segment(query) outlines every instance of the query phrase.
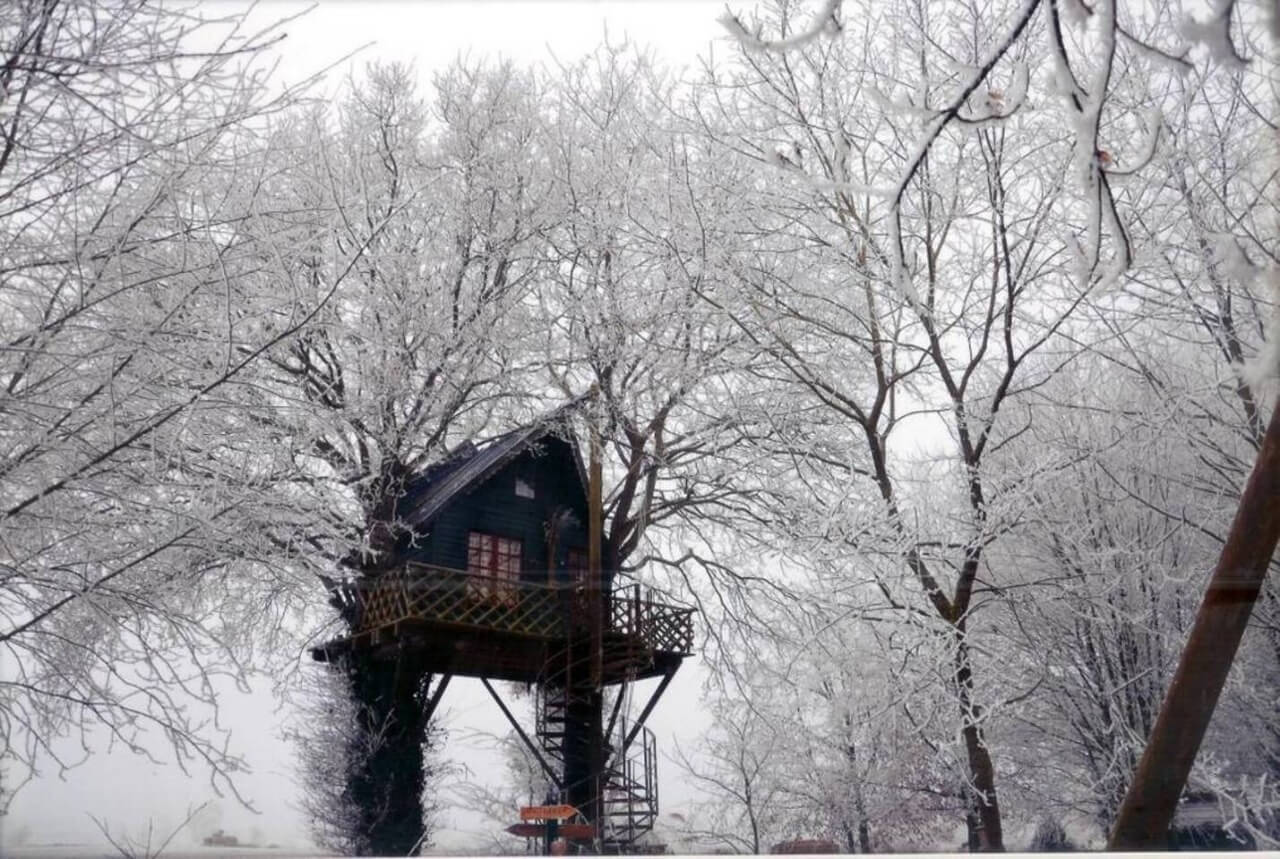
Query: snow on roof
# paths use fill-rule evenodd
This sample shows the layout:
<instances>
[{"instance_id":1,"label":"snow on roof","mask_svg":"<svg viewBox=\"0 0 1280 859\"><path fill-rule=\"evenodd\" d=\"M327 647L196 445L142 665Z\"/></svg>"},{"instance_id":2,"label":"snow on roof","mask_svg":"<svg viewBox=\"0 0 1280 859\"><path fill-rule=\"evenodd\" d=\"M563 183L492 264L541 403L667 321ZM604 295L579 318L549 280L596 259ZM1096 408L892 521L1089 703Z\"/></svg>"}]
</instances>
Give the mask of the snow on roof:
<instances>
[{"instance_id":1,"label":"snow on roof","mask_svg":"<svg viewBox=\"0 0 1280 859\"><path fill-rule=\"evenodd\" d=\"M565 419L568 413L580 405L582 398L578 398L530 424L493 439L480 447L467 443L457 449L446 459L428 468L406 485L402 507L405 523L414 528L421 528L431 522L449 503L482 483L508 462L548 436L560 438L570 443L573 449L576 469L585 489L586 483L585 470L573 441L573 434Z\"/></svg>"}]
</instances>

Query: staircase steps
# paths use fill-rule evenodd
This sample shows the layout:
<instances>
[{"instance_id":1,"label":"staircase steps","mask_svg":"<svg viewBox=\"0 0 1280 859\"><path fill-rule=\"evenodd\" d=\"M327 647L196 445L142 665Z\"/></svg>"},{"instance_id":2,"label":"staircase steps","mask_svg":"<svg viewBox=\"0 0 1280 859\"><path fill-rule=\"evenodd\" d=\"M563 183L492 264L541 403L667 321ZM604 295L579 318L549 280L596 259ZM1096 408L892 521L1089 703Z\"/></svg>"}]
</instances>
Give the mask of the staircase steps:
<instances>
[{"instance_id":1,"label":"staircase steps","mask_svg":"<svg viewBox=\"0 0 1280 859\"><path fill-rule=\"evenodd\" d=\"M603 775L601 787L602 829L601 851L605 853L635 853L643 847L636 842L654 828L658 813L656 745L652 732L646 728L640 731L624 759L614 760ZM574 682L586 678L589 667L580 659L575 662L572 648L567 648L549 658L547 670L538 686L535 733L539 744L549 759L564 766L567 736L566 723L570 698L574 693ZM633 676L653 655L640 652L633 646L611 646L605 650L603 668L607 676ZM606 755L611 757L621 745L630 729L626 715L628 703L625 699L613 736L606 738Z\"/></svg>"}]
</instances>

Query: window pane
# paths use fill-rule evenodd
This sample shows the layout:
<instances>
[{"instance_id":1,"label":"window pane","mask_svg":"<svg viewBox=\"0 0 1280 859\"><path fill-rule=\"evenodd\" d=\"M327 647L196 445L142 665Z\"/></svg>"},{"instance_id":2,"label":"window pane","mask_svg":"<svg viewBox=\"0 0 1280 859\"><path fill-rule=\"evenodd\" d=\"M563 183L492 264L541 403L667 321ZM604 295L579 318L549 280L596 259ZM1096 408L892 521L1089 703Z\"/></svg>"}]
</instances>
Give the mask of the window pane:
<instances>
[{"instance_id":1,"label":"window pane","mask_svg":"<svg viewBox=\"0 0 1280 859\"><path fill-rule=\"evenodd\" d=\"M468 573L477 577L468 584L469 590L476 597L514 603L522 564L522 541L479 532L470 532L468 536Z\"/></svg>"}]
</instances>

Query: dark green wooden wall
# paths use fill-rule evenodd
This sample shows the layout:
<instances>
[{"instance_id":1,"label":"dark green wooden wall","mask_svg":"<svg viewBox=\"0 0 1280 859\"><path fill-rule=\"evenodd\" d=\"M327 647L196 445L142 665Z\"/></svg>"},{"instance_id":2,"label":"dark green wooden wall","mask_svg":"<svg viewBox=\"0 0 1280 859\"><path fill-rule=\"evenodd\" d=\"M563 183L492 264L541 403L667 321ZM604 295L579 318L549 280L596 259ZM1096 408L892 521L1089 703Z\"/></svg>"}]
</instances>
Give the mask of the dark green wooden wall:
<instances>
[{"instance_id":1,"label":"dark green wooden wall","mask_svg":"<svg viewBox=\"0 0 1280 859\"><path fill-rule=\"evenodd\" d=\"M557 577L563 581L567 576L564 568L566 552L572 548L584 551L587 544L587 507L585 494L569 443L555 438L544 438L509 462L470 491L457 496L430 524L428 534L418 536L416 547L407 548L405 559L464 571L467 565L467 534L473 530L522 541L523 576L528 580L545 582L549 567L545 525L556 508L569 508L577 522L561 532L556 561ZM517 477L533 485L535 498L518 497L515 490Z\"/></svg>"}]
</instances>

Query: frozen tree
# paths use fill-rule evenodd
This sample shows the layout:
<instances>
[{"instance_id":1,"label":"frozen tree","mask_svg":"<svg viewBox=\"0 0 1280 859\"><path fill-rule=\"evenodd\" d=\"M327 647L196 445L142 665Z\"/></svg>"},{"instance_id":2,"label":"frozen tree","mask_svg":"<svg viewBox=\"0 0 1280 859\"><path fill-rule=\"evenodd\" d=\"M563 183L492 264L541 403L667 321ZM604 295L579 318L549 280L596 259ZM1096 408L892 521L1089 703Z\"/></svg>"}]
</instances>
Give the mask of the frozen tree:
<instances>
[{"instance_id":1,"label":"frozen tree","mask_svg":"<svg viewBox=\"0 0 1280 859\"><path fill-rule=\"evenodd\" d=\"M1071 356L1063 347L1084 299L1101 274L1072 271L1057 235L1073 229L1073 206L1064 189L1073 140L1042 113L1020 112L1005 123L959 124L940 129L923 156L910 143L920 112L961 67L983 63L992 49L982 31L943 26L920 4L899 17L894 43L874 31L878 13L870 9L857 39L819 40L782 55L747 50L729 72L710 71L703 115L708 129L730 151L760 165L752 196L759 263L740 273L740 292L724 299L775 360L756 382L768 393L773 421L792 438L791 500L774 526L789 539L850 566L857 554L899 558L901 567L870 563L869 581L857 587L931 642L926 649L952 665L939 675L954 698L978 841L985 850L1003 847L993 759L984 731L991 717L972 642L991 584L980 581L985 550L1018 520L1018 478L998 474L993 462L1026 422L1021 396L1050 378ZM913 430L937 439L919 456L899 437ZM778 6L768 24L788 33L794 9ZM1016 80L1026 71L1011 57L1003 74ZM923 69L924 78L901 85L907 67ZM906 170L910 180L896 192L882 193ZM916 47L933 43L939 50L916 56Z\"/></svg>"},{"instance_id":2,"label":"frozen tree","mask_svg":"<svg viewBox=\"0 0 1280 859\"><path fill-rule=\"evenodd\" d=\"M75 763L59 740L72 735L86 752L106 739L142 754L159 754L156 738L167 740L178 763L207 771L214 790L232 790L242 762L212 718L220 683L241 683L260 655L291 652L287 638L309 557L295 550L299 534L333 533L293 462L265 444L242 408L252 368L316 316L328 293L301 296L264 288L259 274L274 267L281 246L310 237L305 224L286 234L260 228L278 203L268 196L266 133L297 94L269 94L259 57L282 32L246 30L236 16L210 20L181 4L22 1L0 9L0 89L5 107L0 136L0 590L0 761L16 780L50 763L61 770Z\"/></svg>"},{"instance_id":3,"label":"frozen tree","mask_svg":"<svg viewBox=\"0 0 1280 859\"><path fill-rule=\"evenodd\" d=\"M969 809L964 764L951 742L955 732L951 697L936 683L937 656L922 653L920 637L904 629L886 612L868 608L862 599L849 600L842 584L845 572L837 567L796 586L800 600L774 608L742 646L733 651L739 664L728 667L718 660L716 678L707 693L718 718L694 752L680 760L701 784L706 798L686 826L708 834L745 831L736 821L752 816L740 762L767 749L767 762L754 773L749 798L758 803L767 796L770 810L762 838L765 845L797 838L827 838L851 853L936 850L951 847L954 830ZM737 762L737 769L726 770L725 762Z\"/></svg>"},{"instance_id":4,"label":"frozen tree","mask_svg":"<svg viewBox=\"0 0 1280 859\"><path fill-rule=\"evenodd\" d=\"M683 812L679 835L704 851L707 844L734 853L754 854L767 853L772 844L783 839L788 827L795 825L802 811L777 777L777 770L782 767L788 749L780 732L784 727L764 717L751 703L730 694L712 698L710 712L714 727L699 740L696 754L677 750L677 762L704 798Z\"/></svg>"},{"instance_id":5,"label":"frozen tree","mask_svg":"<svg viewBox=\"0 0 1280 859\"><path fill-rule=\"evenodd\" d=\"M604 46L547 82L551 120L546 140L558 216L549 237L548 283L538 294L547 319L546 364L553 394L559 400L597 390L596 409L583 411L604 440L606 460L606 569L634 569L656 552L676 569L700 563L692 552L668 551L674 534L700 544L698 529L732 517L742 495L728 477L735 469L736 443L755 429L743 423L726 389L750 358L732 321L698 295L728 275L730 257L740 249L733 231L735 171L721 169L704 140L671 112L685 91L647 56L626 44Z\"/></svg>"},{"instance_id":6,"label":"frozen tree","mask_svg":"<svg viewBox=\"0 0 1280 859\"><path fill-rule=\"evenodd\" d=\"M1023 787L1047 813L1087 816L1104 832L1110 828L1162 699L1180 642L1188 630L1207 557L1204 535L1162 515L1158 508L1174 503L1189 520L1205 522L1216 519L1210 497L1193 507L1170 478L1178 463L1190 458L1181 438L1154 427L1144 428L1131 418L1151 415L1160 405L1108 365L1081 361L1069 384L1057 383L1044 390L1060 405L1055 420L1038 422L1029 432L1025 457L1068 456L1077 460L1029 493L1027 524L997 551L991 562L1019 586L1004 603L1001 624L1014 646L1025 649L1026 669L1036 680L1036 693L1016 717L1025 730L1014 754L1023 760Z\"/></svg>"},{"instance_id":7,"label":"frozen tree","mask_svg":"<svg viewBox=\"0 0 1280 859\"><path fill-rule=\"evenodd\" d=\"M324 580L345 634L356 619L354 586L392 568L411 536L399 508L406 484L459 445L487 433L490 419L522 391L531 328L525 320L529 290L542 263L534 240L541 230L539 199L545 183L533 143L538 122L533 82L508 67L481 69L457 65L436 79L433 105L416 93L410 69L398 66L371 66L365 81L352 85L335 114L322 111L283 133L312 154L283 167L276 194L301 213L320 205L332 213L319 240L290 247L291 288L305 295L336 293L323 312L271 356L269 368L261 376L266 403L259 420L275 434L326 502L352 551L328 551L331 567ZM424 673L408 651L390 663L353 650L335 669L348 676L356 730L349 736L346 803L360 817L350 841L359 854L407 853L430 838L422 810L429 735L423 708L440 681Z\"/></svg>"},{"instance_id":8,"label":"frozen tree","mask_svg":"<svg viewBox=\"0 0 1280 859\"><path fill-rule=\"evenodd\" d=\"M1230 490L1215 488L1215 473L1195 433L1182 433L1181 404L1148 385L1141 374L1119 370L1114 355L1104 353L1078 363L1070 380L1061 379L1042 390L1056 419L1035 424L1020 455L1030 458L1067 457L1076 460L1029 494L1024 526L992 554L991 565L1007 572L1011 592L998 608L1006 645L1024 653L1022 668L1012 667L1035 692L1012 717L1010 755L1019 761L1018 789L1046 813L1091 821L1104 833L1110 829L1162 702L1204 586L1205 575L1220 550ZM1243 651L1189 782L1197 791L1218 790L1240 827L1258 826L1275 802L1266 796L1267 730L1275 699L1274 655L1265 648L1268 614L1263 605L1255 623L1253 644ZM1149 340L1144 347L1149 357L1159 341ZM1190 351L1186 343L1177 343L1171 353ZM1176 364L1171 355L1155 365Z\"/></svg>"},{"instance_id":9,"label":"frozen tree","mask_svg":"<svg viewBox=\"0 0 1280 859\"><path fill-rule=\"evenodd\" d=\"M1161 143L1135 192L1131 231L1136 249L1133 272L1123 281L1121 294L1098 303L1095 319L1116 337L1106 355L1110 372L1139 387L1106 408L1114 427L1125 427L1127 436L1158 439L1110 464L1098 493L1111 493L1119 513L1160 517L1163 526L1147 532L1161 537L1146 553L1157 558L1172 546L1181 547L1171 573L1203 590L1202 572L1211 567L1226 537L1229 512L1263 440L1265 418L1275 393L1265 366L1270 360L1275 299L1265 271L1275 257L1272 122L1274 108L1268 83L1256 65L1217 63L1169 77L1156 68L1138 69L1130 99L1160 97ZM1252 828L1260 843L1274 837L1275 794L1261 787L1274 779L1275 734L1260 726L1273 722L1277 660L1274 633L1275 575L1265 587L1190 783L1198 789L1218 788L1240 826ZM1232 23L1233 44L1257 57L1260 27ZM1163 672L1152 664L1161 691L1177 660L1167 655ZM1175 589L1163 575L1152 574L1147 583L1161 594ZM1176 635L1166 643L1176 655L1184 636ZM1150 723L1137 734L1136 748L1141 751Z\"/></svg>"},{"instance_id":10,"label":"frozen tree","mask_svg":"<svg viewBox=\"0 0 1280 859\"><path fill-rule=\"evenodd\" d=\"M1102 4L1092 7L1039 3L858 8L783 2L754 18L730 15L725 22L742 46L735 68L710 66L701 118L725 151L761 165L754 201L763 263L744 273L741 294L726 296L742 325L769 346L778 367L760 378L776 422L795 438L794 499L774 525L811 554L835 560L839 551L901 558L905 577L873 573L863 587L931 641L950 639L948 680L958 705L979 847L999 849L1003 840L988 738L1003 706L1013 712L1020 694L992 698L980 668L995 669L997 609L1019 578L990 559L992 548L1020 527L1035 483L1070 464L1070 455L1038 461L1008 457L1040 418L1035 391L1069 369L1078 354L1133 335L1125 315L1135 305L1115 294L1138 279L1130 271L1152 246L1135 243L1165 125L1158 110L1172 75L1196 70L1196 44L1208 42L1217 60L1238 61L1240 39L1230 3L1189 24L1163 8ZM1231 322L1230 294L1209 278L1217 294L1200 319L1213 329ZM907 449L904 427L949 437ZM1217 338L1235 366L1246 353L1227 333ZM1252 394L1236 388L1247 416ZM1203 107L1188 112L1207 125Z\"/></svg>"}]
</instances>

